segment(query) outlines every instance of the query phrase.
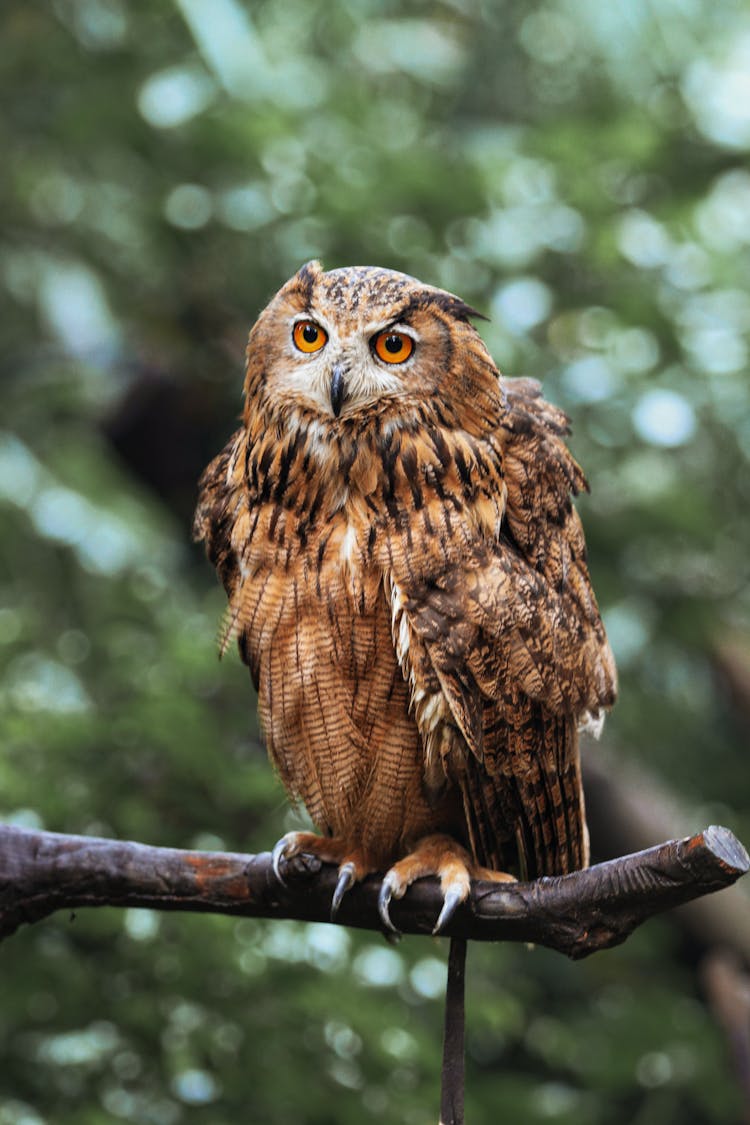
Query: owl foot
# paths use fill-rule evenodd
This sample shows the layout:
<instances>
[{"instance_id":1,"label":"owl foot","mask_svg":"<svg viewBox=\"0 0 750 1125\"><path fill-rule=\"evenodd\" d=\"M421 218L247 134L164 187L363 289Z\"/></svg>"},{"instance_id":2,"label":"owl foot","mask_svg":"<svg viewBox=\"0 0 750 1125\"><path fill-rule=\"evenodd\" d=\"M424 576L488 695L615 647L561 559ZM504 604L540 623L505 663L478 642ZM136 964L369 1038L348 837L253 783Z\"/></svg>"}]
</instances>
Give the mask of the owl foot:
<instances>
[{"instance_id":1,"label":"owl foot","mask_svg":"<svg viewBox=\"0 0 750 1125\"><path fill-rule=\"evenodd\" d=\"M303 854L304 842L300 838L311 834L292 831L287 833L277 841L271 852L272 864L272 869L277 880L282 886L288 886L285 876L292 861ZM307 853L312 856L313 852Z\"/></svg>"},{"instance_id":2,"label":"owl foot","mask_svg":"<svg viewBox=\"0 0 750 1125\"><path fill-rule=\"evenodd\" d=\"M438 834L422 838L412 852L392 866L384 877L379 895L378 907L381 919L386 929L392 933L399 933L390 918L389 907L392 900L402 898L409 886L419 878L434 876L439 877L443 896L443 904L432 933L439 934L452 918L460 904L466 901L469 895L471 878L478 878L504 882L516 880L504 872L493 871L475 863L467 851L451 837Z\"/></svg>"},{"instance_id":3,"label":"owl foot","mask_svg":"<svg viewBox=\"0 0 750 1125\"><path fill-rule=\"evenodd\" d=\"M310 862L338 864L338 879L333 895L331 907L331 920L335 919L344 896L349 889L368 874L371 869L364 864L360 855L352 853L351 846L340 838L319 836L313 833L293 831L287 833L277 842L272 851L272 868L277 879L282 885L286 885L285 874L290 864L296 859L305 859L306 868L310 869Z\"/></svg>"}]
</instances>

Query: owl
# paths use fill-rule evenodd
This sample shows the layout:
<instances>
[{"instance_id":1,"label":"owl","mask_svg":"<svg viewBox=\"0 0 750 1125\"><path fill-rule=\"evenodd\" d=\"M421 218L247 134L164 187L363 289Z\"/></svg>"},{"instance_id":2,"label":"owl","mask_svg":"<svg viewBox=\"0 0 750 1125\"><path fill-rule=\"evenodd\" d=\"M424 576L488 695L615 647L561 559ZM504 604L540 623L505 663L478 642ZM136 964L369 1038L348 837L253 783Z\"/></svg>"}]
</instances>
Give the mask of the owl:
<instances>
[{"instance_id":1,"label":"owl","mask_svg":"<svg viewBox=\"0 0 750 1125\"><path fill-rule=\"evenodd\" d=\"M499 880L559 874L587 865L588 851L578 745L580 728L598 728L615 697L616 673L587 570L584 535L571 499L587 482L565 445L567 418L542 398L536 381L501 377L471 319L479 315L458 297L398 272L369 266L325 271L310 261L276 294L249 333L242 425L202 475L194 528L229 595L224 647L235 637L253 678L269 755L291 799L304 804L318 832L288 832L273 848L274 871L282 879L286 860L305 852L339 868L332 915L351 886L372 872L384 872L379 904L384 926L392 927L388 905L421 876L439 877L443 903L435 929L443 928L477 877Z\"/></svg>"}]
</instances>

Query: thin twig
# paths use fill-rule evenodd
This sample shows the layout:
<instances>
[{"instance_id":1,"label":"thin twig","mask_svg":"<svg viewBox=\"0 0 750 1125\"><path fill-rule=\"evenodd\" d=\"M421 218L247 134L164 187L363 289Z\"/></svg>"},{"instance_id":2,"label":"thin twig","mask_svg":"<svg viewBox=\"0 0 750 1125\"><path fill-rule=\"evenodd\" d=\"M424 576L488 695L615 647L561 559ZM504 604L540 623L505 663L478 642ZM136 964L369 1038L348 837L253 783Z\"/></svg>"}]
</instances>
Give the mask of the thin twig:
<instances>
[{"instance_id":1,"label":"thin twig","mask_svg":"<svg viewBox=\"0 0 750 1125\"><path fill-rule=\"evenodd\" d=\"M465 972L467 949L467 939L454 937L450 942L445 1012L442 1067L441 1074L441 1102L440 1125L464 1125L465 1052L464 1047L465 1017Z\"/></svg>"},{"instance_id":2,"label":"thin twig","mask_svg":"<svg viewBox=\"0 0 750 1125\"><path fill-rule=\"evenodd\" d=\"M287 886L280 885L272 872L270 852L257 855L183 851L114 840L47 833L0 825L0 938L9 936L24 923L33 923L60 909L102 906L140 906L163 910L195 911L327 922L337 869L293 860L286 872ZM460 908L446 929L447 935L486 941L514 941L541 944L577 958L622 942L637 925L656 913L733 884L750 866L747 852L728 829L713 826L694 836L664 844L564 876L514 884L474 883L470 902ZM404 933L431 933L442 902L439 885L435 878L418 881L392 909L393 922ZM380 880L372 876L345 895L336 922L373 931L380 928L377 902Z\"/></svg>"}]
</instances>

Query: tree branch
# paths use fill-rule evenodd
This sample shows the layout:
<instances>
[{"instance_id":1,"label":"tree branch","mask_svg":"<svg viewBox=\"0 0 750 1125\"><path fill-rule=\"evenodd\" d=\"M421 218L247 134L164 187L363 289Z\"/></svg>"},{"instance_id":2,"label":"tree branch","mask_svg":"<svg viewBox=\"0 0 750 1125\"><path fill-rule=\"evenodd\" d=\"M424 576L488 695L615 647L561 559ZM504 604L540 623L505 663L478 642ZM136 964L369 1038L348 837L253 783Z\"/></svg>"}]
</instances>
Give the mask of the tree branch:
<instances>
[{"instance_id":1,"label":"tree branch","mask_svg":"<svg viewBox=\"0 0 750 1125\"><path fill-rule=\"evenodd\" d=\"M0 825L0 938L10 936L24 923L36 922L57 910L93 906L129 906L327 922L337 870L301 856L287 866L285 887L274 878L269 852L256 855L183 851L114 840L48 833ZM637 925L656 913L731 885L750 868L748 853L727 828L713 826L694 836L666 843L565 876L514 884L474 883L470 902L460 909L446 929L446 935L485 941L515 941L542 944L576 959L623 941ZM424 879L413 886L403 900L392 904L393 922L405 933L431 933L442 902L437 879ZM374 877L353 888L344 898L337 921L353 927L380 930L377 903L380 880Z\"/></svg>"},{"instance_id":2,"label":"tree branch","mask_svg":"<svg viewBox=\"0 0 750 1125\"><path fill-rule=\"evenodd\" d=\"M600 744L594 747L584 747L582 758L586 807L593 852L598 862L652 847L662 840L678 838L688 832L696 815L659 776L631 756L616 754ZM696 949L705 953L717 945L731 949L750 966L750 888L746 885L733 893L716 897L694 899L670 915L670 923L681 928L688 940L681 955L688 959L696 954Z\"/></svg>"}]
</instances>

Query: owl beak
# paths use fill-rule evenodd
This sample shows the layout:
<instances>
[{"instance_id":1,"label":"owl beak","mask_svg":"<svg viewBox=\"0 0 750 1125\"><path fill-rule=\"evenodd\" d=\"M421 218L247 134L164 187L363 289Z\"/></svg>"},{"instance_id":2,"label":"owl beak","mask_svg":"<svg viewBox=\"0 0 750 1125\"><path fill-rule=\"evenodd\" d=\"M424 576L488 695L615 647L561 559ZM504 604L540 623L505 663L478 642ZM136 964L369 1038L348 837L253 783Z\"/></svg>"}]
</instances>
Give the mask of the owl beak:
<instances>
[{"instance_id":1,"label":"owl beak","mask_svg":"<svg viewBox=\"0 0 750 1125\"><path fill-rule=\"evenodd\" d=\"M341 365L334 366L331 381L330 392L331 406L335 417L339 417L342 406L347 396L347 386L345 378L345 368Z\"/></svg>"}]
</instances>

